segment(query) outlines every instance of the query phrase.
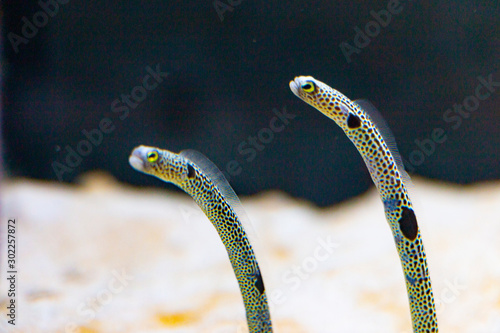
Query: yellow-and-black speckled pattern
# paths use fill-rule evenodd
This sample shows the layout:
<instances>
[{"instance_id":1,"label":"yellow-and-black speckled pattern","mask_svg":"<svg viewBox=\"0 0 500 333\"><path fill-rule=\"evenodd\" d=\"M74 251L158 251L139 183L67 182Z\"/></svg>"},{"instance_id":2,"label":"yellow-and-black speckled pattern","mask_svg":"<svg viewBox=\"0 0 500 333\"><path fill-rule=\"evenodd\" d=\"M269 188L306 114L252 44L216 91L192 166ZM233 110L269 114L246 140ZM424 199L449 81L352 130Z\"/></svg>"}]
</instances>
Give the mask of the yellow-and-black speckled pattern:
<instances>
[{"instance_id":1,"label":"yellow-and-black speckled pattern","mask_svg":"<svg viewBox=\"0 0 500 333\"><path fill-rule=\"evenodd\" d=\"M438 328L434 300L423 243L411 202L404 181L407 176L399 162L400 158L397 153L395 145L386 141L373 119L374 115L370 116L358 103L353 102L339 92L325 84L309 76L300 76L290 82L290 88L294 94L336 122L355 145L366 164L383 202L387 220L392 230L404 273L410 306L414 332L438 332Z\"/></svg>"},{"instance_id":2,"label":"yellow-and-black speckled pattern","mask_svg":"<svg viewBox=\"0 0 500 333\"><path fill-rule=\"evenodd\" d=\"M167 182L173 183L191 196L200 207L215 227L226 249L241 291L245 307L249 332L272 332L272 327L266 293L262 277L254 252L244 229L229 200L224 195L222 187L230 185L223 179L212 179L209 175L213 170L207 173L202 166L197 165L194 161L185 156L153 147L140 146L134 149L129 159L130 164L137 170L157 177ZM209 163L210 167L217 168L205 157L201 157L207 160L202 163ZM197 153L198 158L203 155Z\"/></svg>"}]
</instances>

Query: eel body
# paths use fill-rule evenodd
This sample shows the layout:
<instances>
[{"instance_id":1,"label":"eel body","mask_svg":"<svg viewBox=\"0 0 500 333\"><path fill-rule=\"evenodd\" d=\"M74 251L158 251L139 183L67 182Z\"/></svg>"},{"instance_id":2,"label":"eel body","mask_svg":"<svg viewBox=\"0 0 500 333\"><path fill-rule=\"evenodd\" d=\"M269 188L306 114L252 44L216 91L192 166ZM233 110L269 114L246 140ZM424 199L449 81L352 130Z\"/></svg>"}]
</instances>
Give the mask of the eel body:
<instances>
[{"instance_id":1,"label":"eel body","mask_svg":"<svg viewBox=\"0 0 500 333\"><path fill-rule=\"evenodd\" d=\"M290 82L290 88L295 95L337 123L353 143L361 155L377 188L384 207L386 218L392 231L404 274L409 301L414 332L438 332L438 328L434 300L424 247L414 211L407 189L410 180L405 170L393 136L382 117L371 103L362 100L352 101L341 93L325 84L309 76L300 76Z\"/></svg>"},{"instance_id":2,"label":"eel body","mask_svg":"<svg viewBox=\"0 0 500 333\"><path fill-rule=\"evenodd\" d=\"M191 196L215 227L226 249L240 288L244 303L248 325L250 333L272 332L272 328L267 297L259 266L246 232L241 222L244 214L238 198L223 175L215 165L202 154L193 150L185 150L178 154L154 147L140 146L135 148L129 158L130 165L136 170L156 177L166 182L173 183Z\"/></svg>"}]
</instances>

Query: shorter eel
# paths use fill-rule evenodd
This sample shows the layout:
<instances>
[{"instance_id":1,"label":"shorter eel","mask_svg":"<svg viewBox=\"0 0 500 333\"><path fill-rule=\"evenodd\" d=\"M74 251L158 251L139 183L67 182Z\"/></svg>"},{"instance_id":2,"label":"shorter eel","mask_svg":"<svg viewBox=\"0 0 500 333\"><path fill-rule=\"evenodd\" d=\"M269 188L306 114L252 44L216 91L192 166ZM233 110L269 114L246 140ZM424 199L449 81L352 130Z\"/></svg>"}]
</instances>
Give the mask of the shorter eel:
<instances>
[{"instance_id":1,"label":"shorter eel","mask_svg":"<svg viewBox=\"0 0 500 333\"><path fill-rule=\"evenodd\" d=\"M178 154L154 147L140 146L135 148L129 158L130 165L136 170L156 177L166 182L174 184L190 195L207 216L216 229L226 249L240 288L245 307L248 326L251 333L264 332L272 332L272 327L267 297L261 273L253 249L241 222L244 217L239 199L219 169L204 155L194 150L184 150Z\"/></svg>"}]
</instances>

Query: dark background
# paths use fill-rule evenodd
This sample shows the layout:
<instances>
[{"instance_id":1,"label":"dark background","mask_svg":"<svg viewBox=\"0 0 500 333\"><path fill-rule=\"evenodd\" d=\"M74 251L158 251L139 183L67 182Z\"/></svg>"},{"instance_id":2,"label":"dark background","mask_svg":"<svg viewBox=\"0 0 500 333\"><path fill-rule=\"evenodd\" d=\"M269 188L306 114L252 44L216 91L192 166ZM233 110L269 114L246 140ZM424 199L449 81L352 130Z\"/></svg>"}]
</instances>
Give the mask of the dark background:
<instances>
[{"instance_id":1,"label":"dark background","mask_svg":"<svg viewBox=\"0 0 500 333\"><path fill-rule=\"evenodd\" d=\"M110 118L114 128L78 165L60 176L63 182L73 182L81 173L95 169L107 170L120 180L139 185L169 186L151 177L137 173L128 164L128 154L139 144L158 146L174 151L191 148L201 151L223 170L232 159L238 161L242 171L229 180L238 194L252 194L266 189L279 188L294 196L306 198L322 205L334 203L366 191L372 184L365 166L355 148L335 124L294 96L287 85L297 75L311 75L337 89L352 99L367 98L376 105L393 131L403 158L410 161L411 154L419 149L415 141L431 138L434 128L442 128L447 136L428 156L417 152L412 155L425 158L407 167L412 174L459 183L467 183L500 178L500 86L467 118L444 120L446 111L475 93L479 75L500 83L500 1L401 1L402 10L348 62L339 45L345 41L354 47L355 27L364 30L367 23L375 19L369 12L386 9L388 1L233 1L232 11L224 12L222 22L212 1L113 1L68 1L25 43L19 44L17 53L8 37L21 36L25 17L30 23L42 7L35 1L5 1L3 5L4 90L2 122L8 175L58 180L53 168L54 162L64 164L68 146L75 150L84 136L81 131L97 129L102 118ZM142 83L147 67L156 68L170 75L122 120L112 109L113 101ZM238 153L238 145L268 126L276 110L284 109L295 117L249 161L250 155Z\"/></svg>"}]
</instances>

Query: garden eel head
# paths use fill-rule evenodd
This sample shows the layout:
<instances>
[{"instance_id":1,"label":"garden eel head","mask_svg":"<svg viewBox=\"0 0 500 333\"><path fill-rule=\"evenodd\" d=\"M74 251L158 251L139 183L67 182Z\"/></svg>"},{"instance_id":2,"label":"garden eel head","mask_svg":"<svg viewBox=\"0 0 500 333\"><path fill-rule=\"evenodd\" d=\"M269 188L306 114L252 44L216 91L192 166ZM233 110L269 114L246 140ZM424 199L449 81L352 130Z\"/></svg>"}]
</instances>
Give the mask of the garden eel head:
<instances>
[{"instance_id":1,"label":"garden eel head","mask_svg":"<svg viewBox=\"0 0 500 333\"><path fill-rule=\"evenodd\" d=\"M129 158L129 162L132 167L138 171L151 175L181 187L190 179L194 177L195 171L192 165L183 157L170 151L146 146L139 146L133 150Z\"/></svg>"},{"instance_id":2,"label":"garden eel head","mask_svg":"<svg viewBox=\"0 0 500 333\"><path fill-rule=\"evenodd\" d=\"M310 76L300 76L289 82L290 88L295 95L304 101L320 111L328 117L334 120L340 127L345 128L347 127L347 120L349 115L355 112L356 107L349 99L339 92L320 81L317 80Z\"/></svg>"}]
</instances>

